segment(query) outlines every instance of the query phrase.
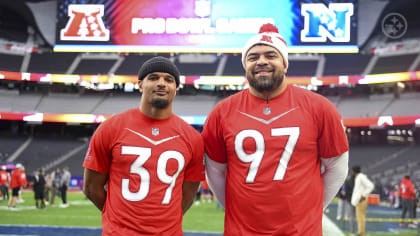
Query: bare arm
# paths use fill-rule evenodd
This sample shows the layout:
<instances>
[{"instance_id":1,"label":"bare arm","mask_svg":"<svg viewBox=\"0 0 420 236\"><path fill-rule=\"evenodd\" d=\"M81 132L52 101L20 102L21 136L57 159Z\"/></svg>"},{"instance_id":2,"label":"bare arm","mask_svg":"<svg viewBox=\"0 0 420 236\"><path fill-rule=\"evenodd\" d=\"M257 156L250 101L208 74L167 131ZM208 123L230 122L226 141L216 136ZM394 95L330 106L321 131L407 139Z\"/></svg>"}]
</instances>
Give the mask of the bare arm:
<instances>
[{"instance_id":1,"label":"bare arm","mask_svg":"<svg viewBox=\"0 0 420 236\"><path fill-rule=\"evenodd\" d=\"M84 173L84 178L83 191L87 198L92 201L99 210L102 211L105 203L106 197L106 192L104 188L105 185L108 179L108 175L107 175L85 168Z\"/></svg>"},{"instance_id":2,"label":"bare arm","mask_svg":"<svg viewBox=\"0 0 420 236\"><path fill-rule=\"evenodd\" d=\"M184 182L182 188L182 195L183 193L182 202L182 209L184 215L191 206L197 193L200 182Z\"/></svg>"}]
</instances>

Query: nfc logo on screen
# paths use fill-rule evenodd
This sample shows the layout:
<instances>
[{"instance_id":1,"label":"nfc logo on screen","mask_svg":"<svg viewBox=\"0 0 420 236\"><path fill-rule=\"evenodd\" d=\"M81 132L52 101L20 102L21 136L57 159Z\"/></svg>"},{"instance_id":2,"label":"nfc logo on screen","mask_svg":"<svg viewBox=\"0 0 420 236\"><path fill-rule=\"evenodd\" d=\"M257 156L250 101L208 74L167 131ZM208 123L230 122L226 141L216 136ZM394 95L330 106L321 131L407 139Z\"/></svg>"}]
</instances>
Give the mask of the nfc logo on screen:
<instances>
[{"instance_id":1,"label":"nfc logo on screen","mask_svg":"<svg viewBox=\"0 0 420 236\"><path fill-rule=\"evenodd\" d=\"M60 34L60 40L66 40L89 41L109 41L109 30L105 28L104 23L102 17L104 14L104 5L88 4L70 4L68 10L68 15L70 18L67 23L65 29L61 29Z\"/></svg>"},{"instance_id":2,"label":"nfc logo on screen","mask_svg":"<svg viewBox=\"0 0 420 236\"><path fill-rule=\"evenodd\" d=\"M315 4L302 4L301 13L304 17L304 28L301 32L301 42L326 42L327 38L333 42L350 42L350 36L351 16L354 14L353 9L353 3L333 3L329 4L328 9L323 3L317 3Z\"/></svg>"}]
</instances>

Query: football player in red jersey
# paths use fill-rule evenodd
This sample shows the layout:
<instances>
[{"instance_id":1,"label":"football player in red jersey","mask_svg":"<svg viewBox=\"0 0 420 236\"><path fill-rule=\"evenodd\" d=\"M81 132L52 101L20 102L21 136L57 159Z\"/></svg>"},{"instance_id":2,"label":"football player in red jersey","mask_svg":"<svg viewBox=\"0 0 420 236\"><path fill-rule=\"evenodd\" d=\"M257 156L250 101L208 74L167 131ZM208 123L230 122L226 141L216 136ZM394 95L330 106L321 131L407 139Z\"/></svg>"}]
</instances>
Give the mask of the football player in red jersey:
<instances>
[{"instance_id":1,"label":"football player in red jersey","mask_svg":"<svg viewBox=\"0 0 420 236\"><path fill-rule=\"evenodd\" d=\"M172 113L172 104L179 82L179 71L171 61L163 57L154 57L143 64L139 71L139 89L142 94L139 108L131 109L111 117L98 127L93 136L83 165L85 169L84 178L84 193L102 212L102 219L103 235L183 235L182 226L183 215L191 205L200 183L204 178L204 171L203 160L204 146L201 136L194 128Z\"/></svg>"},{"instance_id":2,"label":"football player in red jersey","mask_svg":"<svg viewBox=\"0 0 420 236\"><path fill-rule=\"evenodd\" d=\"M1 167L0 172L0 190L2 193L2 198L6 200L9 200L9 195L8 186L10 179L10 175L7 171L7 167L5 165Z\"/></svg>"},{"instance_id":3,"label":"football player in red jersey","mask_svg":"<svg viewBox=\"0 0 420 236\"><path fill-rule=\"evenodd\" d=\"M12 207L12 209L16 208L16 203L18 202L19 204L19 197L21 190L21 188L27 185L27 182L25 170L23 165L17 162L15 170L13 170L11 176L10 187L12 190L12 196L9 200L8 205L9 208Z\"/></svg>"},{"instance_id":4,"label":"football player in red jersey","mask_svg":"<svg viewBox=\"0 0 420 236\"><path fill-rule=\"evenodd\" d=\"M266 24L261 27L260 32L247 42L242 53L242 61L250 87L222 101L212 110L207 119L202 134L205 145L206 172L209 184L219 201L226 208L224 235L257 235L322 236L322 215L323 211L336 194L346 178L348 170L348 142L343 127L340 115L334 105L325 98L313 92L287 84L285 76L288 68L287 44L274 25Z\"/></svg>"}]
</instances>

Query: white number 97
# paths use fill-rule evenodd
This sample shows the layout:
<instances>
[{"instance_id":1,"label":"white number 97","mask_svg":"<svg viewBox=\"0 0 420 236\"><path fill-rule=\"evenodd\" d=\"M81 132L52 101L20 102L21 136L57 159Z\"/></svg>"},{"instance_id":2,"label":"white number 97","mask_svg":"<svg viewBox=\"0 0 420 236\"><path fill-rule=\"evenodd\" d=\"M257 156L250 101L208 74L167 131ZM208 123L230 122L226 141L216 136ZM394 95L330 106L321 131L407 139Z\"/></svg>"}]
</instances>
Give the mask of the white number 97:
<instances>
[{"instance_id":1,"label":"white number 97","mask_svg":"<svg viewBox=\"0 0 420 236\"><path fill-rule=\"evenodd\" d=\"M236 135L234 143L235 147L235 151L239 159L243 162L247 163L251 163L246 179L246 183L254 183L257 173L266 149L263 135L259 131L255 130L242 130ZM299 127L289 127L285 128L275 128L271 129L271 136L283 136L287 135L289 137L283 152L280 158L278 166L274 175L273 180L283 180L287 169L287 167L292 155L300 133ZM243 144L244 138L253 138L256 144L256 150L253 154L249 154L244 151Z\"/></svg>"}]
</instances>

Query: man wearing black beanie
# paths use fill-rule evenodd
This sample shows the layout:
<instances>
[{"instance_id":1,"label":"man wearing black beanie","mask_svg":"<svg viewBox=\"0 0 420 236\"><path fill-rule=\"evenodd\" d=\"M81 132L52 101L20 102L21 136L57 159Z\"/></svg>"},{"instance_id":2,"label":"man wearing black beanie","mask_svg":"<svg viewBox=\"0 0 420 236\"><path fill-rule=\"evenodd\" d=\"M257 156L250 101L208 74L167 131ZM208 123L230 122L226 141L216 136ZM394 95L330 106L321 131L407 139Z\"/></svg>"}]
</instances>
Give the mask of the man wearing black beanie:
<instances>
[{"instance_id":1,"label":"man wearing black beanie","mask_svg":"<svg viewBox=\"0 0 420 236\"><path fill-rule=\"evenodd\" d=\"M154 57L145 62L139 70L139 90L142 94L139 107L113 116L100 125L92 137L89 149L84 161L84 193L102 212L103 235L183 235L182 228L182 217L191 205L200 182L204 177L203 155L204 149L200 134L191 126L179 117L172 113L172 102L176 94L176 90L179 85L179 70L171 61L163 57Z\"/></svg>"},{"instance_id":2,"label":"man wearing black beanie","mask_svg":"<svg viewBox=\"0 0 420 236\"><path fill-rule=\"evenodd\" d=\"M174 78L176 83L176 87L179 87L179 83L180 83L179 77L180 73L177 67L168 59L164 57L158 56L159 57L154 57L146 61L141 67L138 73L138 76L139 80L143 80L149 73L154 72L165 72L172 75Z\"/></svg>"},{"instance_id":3,"label":"man wearing black beanie","mask_svg":"<svg viewBox=\"0 0 420 236\"><path fill-rule=\"evenodd\" d=\"M167 108L165 107L170 106L161 114L165 117L172 112L172 99L175 97L176 89L179 85L179 71L177 68L169 59L158 56L150 59L143 64L140 69L138 74L140 91L144 94L142 96L146 98L142 99L141 107L146 100L150 100L152 107L160 109ZM170 86L166 90L160 87L159 87L157 91L152 90L148 90L144 91L142 87L143 81L148 75L152 80L159 74L165 74L165 80L169 79L176 84L176 87ZM157 93L155 94L149 94L148 91ZM148 109L144 105L144 109ZM168 97L164 95L167 93Z\"/></svg>"}]
</instances>

